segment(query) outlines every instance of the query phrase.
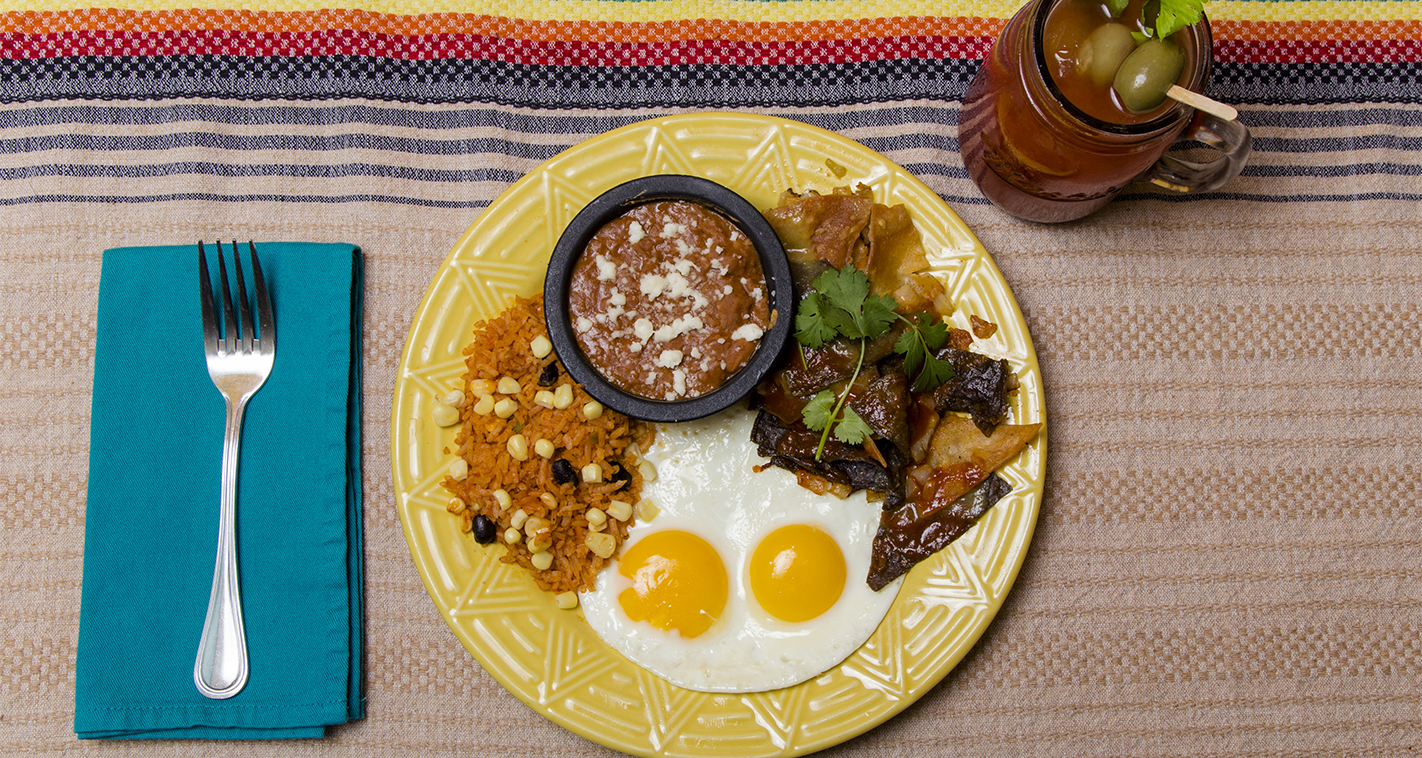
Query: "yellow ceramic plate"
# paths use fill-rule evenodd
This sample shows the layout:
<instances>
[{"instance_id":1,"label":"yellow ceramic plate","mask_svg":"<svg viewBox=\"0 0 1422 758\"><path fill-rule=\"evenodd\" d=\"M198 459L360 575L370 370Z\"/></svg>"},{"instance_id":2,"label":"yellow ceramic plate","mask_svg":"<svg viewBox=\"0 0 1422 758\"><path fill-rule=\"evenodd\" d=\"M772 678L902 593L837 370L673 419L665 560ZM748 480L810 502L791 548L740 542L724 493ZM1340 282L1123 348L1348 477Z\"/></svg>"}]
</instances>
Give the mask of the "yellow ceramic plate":
<instances>
[{"instance_id":1,"label":"yellow ceramic plate","mask_svg":"<svg viewBox=\"0 0 1422 758\"><path fill-rule=\"evenodd\" d=\"M1001 472L1014 489L959 541L911 571L887 617L863 647L828 673L792 688L747 695L712 695L679 689L638 668L597 640L578 611L562 611L521 572L498 562L499 546L480 547L458 530L458 519L444 512L448 498L438 483L450 458L443 452L454 434L429 422L432 400L460 383L462 352L477 322L499 313L514 296L540 292L546 263L562 229L596 195L624 181L651 174L679 173L703 176L729 186L761 209L773 206L784 189L825 191L846 184L867 183L880 203L907 205L965 326L968 313L1001 325L984 350L1009 359L1020 383L1011 414L1016 423L1044 421L1044 401L1040 373L1024 319L998 269L972 233L935 193L897 165L856 142L802 123L750 114L695 114L644 121L601 135L558 155L516 182L483 213L448 256L419 306L402 355L392 408L392 462L397 506L411 555L429 594L454 633L488 673L533 709L571 731L611 748L644 756L789 756L816 751L860 734L899 712L940 681L979 638L1013 584L1032 536L1045 477L1045 433Z\"/></svg>"}]
</instances>

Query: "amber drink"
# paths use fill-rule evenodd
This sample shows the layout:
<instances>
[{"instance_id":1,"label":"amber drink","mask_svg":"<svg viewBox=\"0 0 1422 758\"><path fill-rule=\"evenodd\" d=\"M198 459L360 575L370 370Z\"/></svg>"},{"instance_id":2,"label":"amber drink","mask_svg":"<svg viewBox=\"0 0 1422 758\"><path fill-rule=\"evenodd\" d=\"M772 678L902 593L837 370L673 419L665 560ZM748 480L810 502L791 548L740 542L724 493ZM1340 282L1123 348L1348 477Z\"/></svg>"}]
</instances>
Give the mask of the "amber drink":
<instances>
[{"instance_id":1,"label":"amber drink","mask_svg":"<svg viewBox=\"0 0 1422 758\"><path fill-rule=\"evenodd\" d=\"M1102 207L1133 181L1148 181L1177 192L1198 192L1216 188L1236 177L1249 151L1249 134L1238 122L1223 120L1164 97L1170 83L1202 93L1211 73L1212 43L1208 22L1203 20L1171 35L1167 40L1146 42L1168 52L1180 70L1157 65L1152 73L1161 80L1153 92L1113 78L1131 69L1146 29L1140 23L1143 0L1132 0L1124 11L1113 18L1105 3L1088 0L1033 0L1007 23L965 95L959 130L962 156L969 175L992 202L1013 215L1033 221L1058 222L1081 218ZM1190 163L1163 153L1179 139L1195 139L1225 154L1207 163Z\"/></svg>"}]
</instances>

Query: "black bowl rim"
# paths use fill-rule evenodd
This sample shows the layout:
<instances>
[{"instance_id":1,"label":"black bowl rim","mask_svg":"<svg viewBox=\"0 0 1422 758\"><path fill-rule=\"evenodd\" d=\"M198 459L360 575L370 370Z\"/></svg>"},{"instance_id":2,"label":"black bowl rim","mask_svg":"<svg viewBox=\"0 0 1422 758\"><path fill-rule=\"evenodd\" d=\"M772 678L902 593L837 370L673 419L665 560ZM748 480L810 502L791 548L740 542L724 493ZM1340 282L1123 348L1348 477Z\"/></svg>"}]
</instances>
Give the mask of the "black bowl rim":
<instances>
[{"instance_id":1,"label":"black bowl rim","mask_svg":"<svg viewBox=\"0 0 1422 758\"><path fill-rule=\"evenodd\" d=\"M553 347L568 373L604 406L642 420L669 423L701 418L730 407L748 395L773 367L790 336L794 310L793 277L782 244L769 223L753 205L731 189L699 176L661 174L630 180L599 195L573 218L561 235L551 255L544 285L545 319ZM650 399L621 390L604 377L587 358L575 339L568 307L568 294L572 270L591 237L604 225L634 206L662 200L680 200L699 203L729 218L747 235L757 252L768 284L773 325L765 331L751 360L719 388L694 398L672 401Z\"/></svg>"}]
</instances>

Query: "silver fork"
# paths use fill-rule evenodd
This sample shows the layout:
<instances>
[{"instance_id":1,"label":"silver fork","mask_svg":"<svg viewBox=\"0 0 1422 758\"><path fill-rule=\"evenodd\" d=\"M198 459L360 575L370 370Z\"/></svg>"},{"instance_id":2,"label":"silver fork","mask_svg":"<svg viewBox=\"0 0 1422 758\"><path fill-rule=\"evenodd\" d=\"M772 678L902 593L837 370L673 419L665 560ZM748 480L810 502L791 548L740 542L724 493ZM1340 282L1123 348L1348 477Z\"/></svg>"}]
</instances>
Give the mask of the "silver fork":
<instances>
[{"instance_id":1,"label":"silver fork","mask_svg":"<svg viewBox=\"0 0 1422 758\"><path fill-rule=\"evenodd\" d=\"M206 617L194 669L194 680L199 691L208 698L221 699L233 697L244 687L248 677L248 661L238 579L235 525L236 491L239 446L245 405L270 375L274 363L275 329L271 303L253 242L249 244L258 322L255 334L236 240L232 243L238 304L235 316L220 240L217 244L222 298L222 326L221 334L203 243L199 242L199 274L206 361L210 377L226 401L227 416L223 448L219 532L215 571Z\"/></svg>"}]
</instances>

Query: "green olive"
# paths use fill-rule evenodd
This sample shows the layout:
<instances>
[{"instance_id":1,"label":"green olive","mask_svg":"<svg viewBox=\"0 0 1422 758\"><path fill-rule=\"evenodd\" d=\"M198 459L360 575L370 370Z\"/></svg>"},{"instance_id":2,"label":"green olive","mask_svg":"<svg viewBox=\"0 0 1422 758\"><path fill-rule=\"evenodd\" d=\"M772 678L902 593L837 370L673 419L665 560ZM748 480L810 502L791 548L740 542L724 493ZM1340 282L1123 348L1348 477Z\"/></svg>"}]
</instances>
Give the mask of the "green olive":
<instances>
[{"instance_id":1,"label":"green olive","mask_svg":"<svg viewBox=\"0 0 1422 758\"><path fill-rule=\"evenodd\" d=\"M1105 87L1111 82L1121 64L1136 49L1136 43L1128 27L1117 23L1109 23L1095 29L1081 45L1077 57L1077 69L1085 74L1096 86Z\"/></svg>"},{"instance_id":2,"label":"green olive","mask_svg":"<svg viewBox=\"0 0 1422 758\"><path fill-rule=\"evenodd\" d=\"M1165 100L1167 91L1178 79L1186 63L1186 53L1176 44L1167 40L1152 39L1139 46L1124 61L1115 75L1113 86L1123 105L1132 113L1142 113L1154 109Z\"/></svg>"}]
</instances>

